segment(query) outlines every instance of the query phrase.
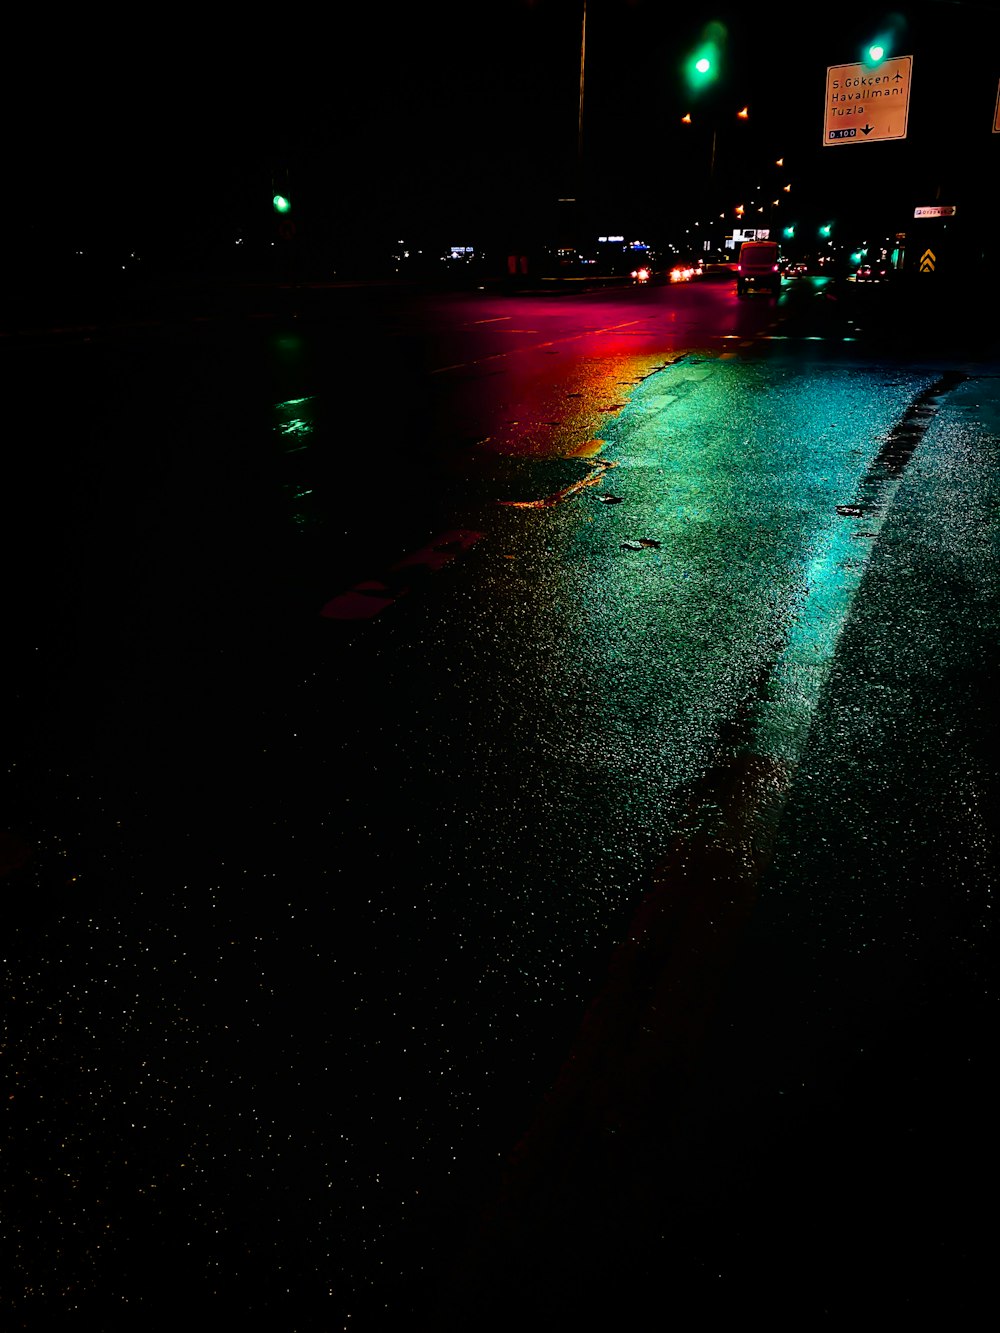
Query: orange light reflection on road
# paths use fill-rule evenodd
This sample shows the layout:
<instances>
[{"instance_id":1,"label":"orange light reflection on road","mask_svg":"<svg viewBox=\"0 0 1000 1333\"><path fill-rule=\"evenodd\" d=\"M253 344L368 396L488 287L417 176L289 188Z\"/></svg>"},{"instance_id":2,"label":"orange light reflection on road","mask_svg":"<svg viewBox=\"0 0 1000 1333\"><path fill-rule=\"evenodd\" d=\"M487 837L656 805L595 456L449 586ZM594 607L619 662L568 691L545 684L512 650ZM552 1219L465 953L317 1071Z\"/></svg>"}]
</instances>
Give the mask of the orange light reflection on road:
<instances>
[{"instance_id":1,"label":"orange light reflection on road","mask_svg":"<svg viewBox=\"0 0 1000 1333\"><path fill-rule=\"evenodd\" d=\"M542 509L552 507L588 487L599 484L602 480L605 472L617 466L614 461L596 460L588 465L592 469L589 475L578 480L550 495L539 499L526 501L500 501L504 506L528 509ZM585 446L573 452L569 457L585 457ZM604 442L595 441L599 449Z\"/></svg>"}]
</instances>

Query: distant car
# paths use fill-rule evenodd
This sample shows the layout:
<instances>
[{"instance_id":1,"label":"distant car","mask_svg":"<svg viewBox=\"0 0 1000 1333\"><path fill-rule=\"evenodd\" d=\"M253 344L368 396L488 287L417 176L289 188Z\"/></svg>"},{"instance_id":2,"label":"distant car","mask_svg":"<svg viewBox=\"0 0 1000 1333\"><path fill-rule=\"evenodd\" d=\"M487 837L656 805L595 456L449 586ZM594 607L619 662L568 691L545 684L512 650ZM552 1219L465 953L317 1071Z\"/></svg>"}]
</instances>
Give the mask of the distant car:
<instances>
[{"instance_id":1,"label":"distant car","mask_svg":"<svg viewBox=\"0 0 1000 1333\"><path fill-rule=\"evenodd\" d=\"M699 266L702 274L707 277L720 275L728 277L735 273L738 263L735 253L731 251L722 251L716 252L708 251L702 257Z\"/></svg>"},{"instance_id":2,"label":"distant car","mask_svg":"<svg viewBox=\"0 0 1000 1333\"><path fill-rule=\"evenodd\" d=\"M784 276L791 278L803 276L807 276L809 271L807 263L801 262L796 262L790 263L784 268Z\"/></svg>"},{"instance_id":3,"label":"distant car","mask_svg":"<svg viewBox=\"0 0 1000 1333\"><path fill-rule=\"evenodd\" d=\"M639 284L648 283L654 274L651 266L647 264L642 264L632 270L630 275L633 281Z\"/></svg>"},{"instance_id":4,"label":"distant car","mask_svg":"<svg viewBox=\"0 0 1000 1333\"><path fill-rule=\"evenodd\" d=\"M886 265L865 263L858 267L855 274L855 282L878 282L887 280L888 272Z\"/></svg>"},{"instance_id":5,"label":"distant car","mask_svg":"<svg viewBox=\"0 0 1000 1333\"><path fill-rule=\"evenodd\" d=\"M698 267L692 262L688 261L683 261L673 264L669 270L668 276L671 283L691 281L696 275L698 271Z\"/></svg>"}]
</instances>

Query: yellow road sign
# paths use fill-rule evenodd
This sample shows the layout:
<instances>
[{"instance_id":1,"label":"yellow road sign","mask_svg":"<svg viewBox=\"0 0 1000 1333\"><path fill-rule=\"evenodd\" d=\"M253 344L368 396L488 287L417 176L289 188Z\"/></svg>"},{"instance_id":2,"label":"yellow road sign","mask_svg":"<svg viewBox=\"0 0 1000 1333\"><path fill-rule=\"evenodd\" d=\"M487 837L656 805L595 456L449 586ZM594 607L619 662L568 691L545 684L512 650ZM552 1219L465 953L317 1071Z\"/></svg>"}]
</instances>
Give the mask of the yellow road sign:
<instances>
[{"instance_id":1,"label":"yellow road sign","mask_svg":"<svg viewBox=\"0 0 1000 1333\"><path fill-rule=\"evenodd\" d=\"M920 258L919 265L919 270L921 273L928 272L934 272L935 269L936 257L933 251L927 249Z\"/></svg>"},{"instance_id":2,"label":"yellow road sign","mask_svg":"<svg viewBox=\"0 0 1000 1333\"><path fill-rule=\"evenodd\" d=\"M886 60L874 69L862 63L828 66L823 146L836 146L849 143L882 142L906 137L913 56L902 56Z\"/></svg>"}]
</instances>

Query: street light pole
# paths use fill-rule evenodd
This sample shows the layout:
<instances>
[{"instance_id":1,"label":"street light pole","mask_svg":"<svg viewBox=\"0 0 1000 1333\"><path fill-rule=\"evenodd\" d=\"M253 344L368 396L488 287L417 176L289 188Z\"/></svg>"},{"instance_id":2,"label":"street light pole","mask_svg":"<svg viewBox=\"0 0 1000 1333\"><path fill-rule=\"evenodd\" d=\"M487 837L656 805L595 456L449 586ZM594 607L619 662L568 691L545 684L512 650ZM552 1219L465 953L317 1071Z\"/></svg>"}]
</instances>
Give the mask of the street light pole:
<instances>
[{"instance_id":1,"label":"street light pole","mask_svg":"<svg viewBox=\"0 0 1000 1333\"><path fill-rule=\"evenodd\" d=\"M583 146L583 125L585 70L586 28L587 9L586 0L583 0L580 58L577 155L578 177L582 176Z\"/></svg>"}]
</instances>

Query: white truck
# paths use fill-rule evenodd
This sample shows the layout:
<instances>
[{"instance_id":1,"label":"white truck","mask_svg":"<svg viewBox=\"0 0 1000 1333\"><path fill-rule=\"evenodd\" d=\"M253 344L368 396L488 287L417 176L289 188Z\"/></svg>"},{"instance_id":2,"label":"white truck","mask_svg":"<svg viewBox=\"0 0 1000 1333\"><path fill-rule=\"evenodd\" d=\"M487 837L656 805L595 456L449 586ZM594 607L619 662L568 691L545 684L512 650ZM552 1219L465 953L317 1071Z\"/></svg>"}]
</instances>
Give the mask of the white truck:
<instances>
[{"instance_id":1,"label":"white truck","mask_svg":"<svg viewBox=\"0 0 1000 1333\"><path fill-rule=\"evenodd\" d=\"M739 252L737 270L737 296L742 297L749 292L762 290L774 296L779 294L781 286L781 277L779 263L779 248L777 242L768 240L743 241Z\"/></svg>"}]
</instances>

